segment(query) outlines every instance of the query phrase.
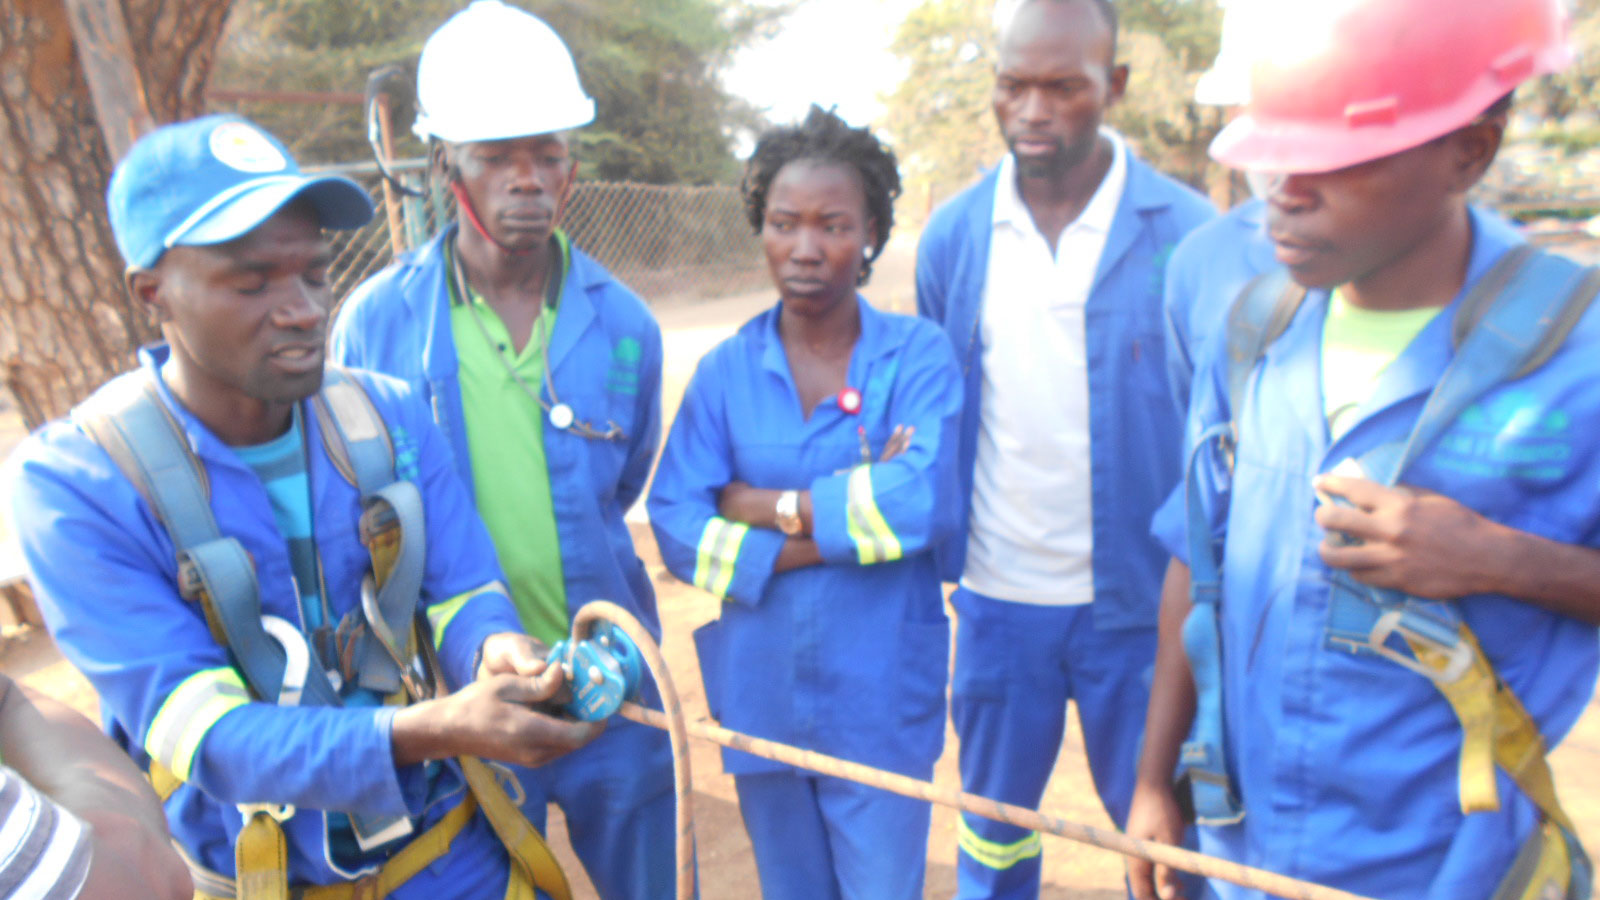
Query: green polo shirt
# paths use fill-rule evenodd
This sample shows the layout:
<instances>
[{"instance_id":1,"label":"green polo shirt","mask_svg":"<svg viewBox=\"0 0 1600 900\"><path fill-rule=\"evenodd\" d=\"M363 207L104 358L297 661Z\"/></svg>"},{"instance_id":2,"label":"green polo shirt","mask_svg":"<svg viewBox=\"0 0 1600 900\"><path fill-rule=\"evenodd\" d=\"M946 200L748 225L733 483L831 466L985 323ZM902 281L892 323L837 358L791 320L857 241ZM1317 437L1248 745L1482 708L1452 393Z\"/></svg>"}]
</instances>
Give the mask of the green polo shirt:
<instances>
[{"instance_id":1,"label":"green polo shirt","mask_svg":"<svg viewBox=\"0 0 1600 900\"><path fill-rule=\"evenodd\" d=\"M533 326L532 334L520 353L514 353L508 331L495 312L474 289L468 289L482 328L457 294L451 278L451 321L477 508L489 530L515 606L526 632L549 645L567 636L569 622L560 550L543 439L545 414L538 401L506 370L509 363L529 390L543 390L545 350L559 310L548 298L558 298L569 266L570 250L567 236L557 230L559 271L552 273L546 307ZM449 244L447 264L455 266L454 245Z\"/></svg>"},{"instance_id":2,"label":"green polo shirt","mask_svg":"<svg viewBox=\"0 0 1600 900\"><path fill-rule=\"evenodd\" d=\"M1331 295L1323 331L1322 382L1325 411L1331 438L1338 439L1354 422L1354 413L1373 391L1384 372L1443 307L1430 307L1392 311L1369 310L1353 306L1337 288Z\"/></svg>"}]
</instances>

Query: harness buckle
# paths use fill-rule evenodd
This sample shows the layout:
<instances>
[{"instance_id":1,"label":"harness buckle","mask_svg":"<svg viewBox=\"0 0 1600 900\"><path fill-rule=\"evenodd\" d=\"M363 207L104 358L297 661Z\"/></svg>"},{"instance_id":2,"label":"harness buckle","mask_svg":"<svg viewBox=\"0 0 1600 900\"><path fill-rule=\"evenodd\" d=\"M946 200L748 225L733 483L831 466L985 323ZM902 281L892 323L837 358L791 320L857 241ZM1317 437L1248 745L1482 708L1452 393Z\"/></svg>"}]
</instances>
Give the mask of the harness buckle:
<instances>
[{"instance_id":1,"label":"harness buckle","mask_svg":"<svg viewBox=\"0 0 1600 900\"><path fill-rule=\"evenodd\" d=\"M296 807L292 804L252 803L254 804L239 804L238 809L247 825L256 814L263 814L281 824L289 821L296 813Z\"/></svg>"},{"instance_id":2,"label":"harness buckle","mask_svg":"<svg viewBox=\"0 0 1600 900\"><path fill-rule=\"evenodd\" d=\"M1227 425L1226 430L1219 432L1215 437L1219 449L1223 455L1228 472L1232 472L1235 468L1236 454L1238 443L1238 431L1237 420L1231 420Z\"/></svg>"},{"instance_id":3,"label":"harness buckle","mask_svg":"<svg viewBox=\"0 0 1600 900\"><path fill-rule=\"evenodd\" d=\"M381 647L398 671L398 678L415 701L429 699L433 694L416 667L414 659L406 659L408 643L390 630L377 601L377 589L372 576L363 577L360 593L360 609L364 616L367 634Z\"/></svg>"},{"instance_id":4,"label":"harness buckle","mask_svg":"<svg viewBox=\"0 0 1600 900\"><path fill-rule=\"evenodd\" d=\"M1450 684L1464 676L1473 663L1473 651L1467 642L1456 637L1447 640L1433 628L1418 628L1408 621L1405 609L1393 608L1381 612L1367 639L1367 649L1438 684ZM1404 654L1388 646L1387 639L1398 633L1410 642L1422 644L1447 658L1442 668L1435 668L1414 657Z\"/></svg>"}]
</instances>

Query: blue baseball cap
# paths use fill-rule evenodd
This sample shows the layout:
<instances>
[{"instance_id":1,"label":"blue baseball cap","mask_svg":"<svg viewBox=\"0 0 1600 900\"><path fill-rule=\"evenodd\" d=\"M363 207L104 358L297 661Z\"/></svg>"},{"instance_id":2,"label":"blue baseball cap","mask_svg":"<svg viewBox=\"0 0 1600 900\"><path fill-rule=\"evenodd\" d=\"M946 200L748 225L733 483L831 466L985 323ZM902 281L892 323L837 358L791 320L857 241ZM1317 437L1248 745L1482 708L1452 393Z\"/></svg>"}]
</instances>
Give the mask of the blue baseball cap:
<instances>
[{"instance_id":1,"label":"blue baseball cap","mask_svg":"<svg viewBox=\"0 0 1600 900\"><path fill-rule=\"evenodd\" d=\"M314 204L323 228L355 229L371 221L375 209L367 191L341 175L304 175L284 145L262 128L237 115L212 115L162 127L140 138L115 169L107 191L108 217L119 249L130 269L154 266L168 248L181 245L200 246L227 242L250 232L296 198L304 197Z\"/></svg>"}]
</instances>

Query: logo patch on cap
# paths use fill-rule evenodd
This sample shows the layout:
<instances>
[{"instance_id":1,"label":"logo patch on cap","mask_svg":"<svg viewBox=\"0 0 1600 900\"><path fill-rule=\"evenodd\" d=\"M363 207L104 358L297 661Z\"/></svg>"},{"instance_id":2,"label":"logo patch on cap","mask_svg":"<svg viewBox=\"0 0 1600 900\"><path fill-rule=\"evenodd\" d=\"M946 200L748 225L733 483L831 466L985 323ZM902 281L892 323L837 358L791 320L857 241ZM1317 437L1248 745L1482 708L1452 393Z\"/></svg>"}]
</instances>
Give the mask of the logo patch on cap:
<instances>
[{"instance_id":1,"label":"logo patch on cap","mask_svg":"<svg viewBox=\"0 0 1600 900\"><path fill-rule=\"evenodd\" d=\"M217 127L209 137L209 149L217 160L236 170L249 173L263 173L283 170L288 167L288 161L284 155L262 132L242 122L228 122Z\"/></svg>"}]
</instances>

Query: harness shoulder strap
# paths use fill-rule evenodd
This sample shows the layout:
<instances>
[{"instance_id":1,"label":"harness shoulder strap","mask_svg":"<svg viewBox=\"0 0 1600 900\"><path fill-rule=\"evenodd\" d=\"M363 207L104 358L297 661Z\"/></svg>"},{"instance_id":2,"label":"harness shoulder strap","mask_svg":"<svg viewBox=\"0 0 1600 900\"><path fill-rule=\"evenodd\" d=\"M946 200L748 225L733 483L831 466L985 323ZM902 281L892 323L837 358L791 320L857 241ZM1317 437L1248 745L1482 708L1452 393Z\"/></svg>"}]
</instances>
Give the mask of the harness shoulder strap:
<instances>
[{"instance_id":1,"label":"harness shoulder strap","mask_svg":"<svg viewBox=\"0 0 1600 900\"><path fill-rule=\"evenodd\" d=\"M220 536L210 508L209 484L203 467L195 456L183 432L162 401L152 381L142 375L117 378L72 411L72 419L104 449L156 513L180 551Z\"/></svg>"},{"instance_id":2,"label":"harness shoulder strap","mask_svg":"<svg viewBox=\"0 0 1600 900\"><path fill-rule=\"evenodd\" d=\"M1190 572L1191 609L1183 627L1182 636L1196 690L1196 709L1190 734L1181 747L1176 791L1188 817L1200 824L1223 825L1240 822L1246 814L1228 766L1221 680L1222 644L1218 609L1222 590L1220 550L1200 501L1198 468L1215 441L1231 467L1240 409L1251 373L1270 345L1283 333L1303 301L1307 292L1280 269L1258 275L1248 283L1230 309L1227 326L1227 396L1233 420L1207 429L1188 451L1184 480Z\"/></svg>"},{"instance_id":3,"label":"harness shoulder strap","mask_svg":"<svg viewBox=\"0 0 1600 900\"><path fill-rule=\"evenodd\" d=\"M1524 245L1507 252L1463 300L1452 326L1458 343L1454 357L1430 394L1401 454L1386 453L1362 462L1369 478L1384 484L1395 484L1409 464L1441 435L1471 403L1498 385L1527 375L1544 364L1559 349L1600 290L1600 270Z\"/></svg>"},{"instance_id":4,"label":"harness shoulder strap","mask_svg":"<svg viewBox=\"0 0 1600 900\"><path fill-rule=\"evenodd\" d=\"M1238 420L1237 409L1244 396L1244 389L1252 371L1271 345L1286 330L1307 294L1306 289L1293 281L1286 270L1280 268L1258 275L1247 284L1231 308L1227 324L1228 370L1228 398L1234 419Z\"/></svg>"},{"instance_id":5,"label":"harness shoulder strap","mask_svg":"<svg viewBox=\"0 0 1600 900\"><path fill-rule=\"evenodd\" d=\"M360 491L363 497L369 496L395 480L395 459L393 447L386 424L362 385L343 368L331 366L326 369L323 388L313 399L313 406L329 457L343 477Z\"/></svg>"},{"instance_id":6,"label":"harness shoulder strap","mask_svg":"<svg viewBox=\"0 0 1600 900\"><path fill-rule=\"evenodd\" d=\"M423 679L413 678L412 663L417 656L416 621L426 559L426 533L422 496L414 483L397 479L395 453L388 427L364 387L344 368L328 367L322 389L312 400L325 448L336 469L360 492L363 510L359 522L360 538L372 559L372 572L363 582L360 608L352 612L364 627L350 649L353 666L363 687L388 695L406 686L418 700L427 695Z\"/></svg>"},{"instance_id":7,"label":"harness shoulder strap","mask_svg":"<svg viewBox=\"0 0 1600 900\"><path fill-rule=\"evenodd\" d=\"M263 627L258 584L250 555L236 538L222 536L211 508L206 472L191 448L186 434L168 409L150 377L142 374L117 379L74 410L73 419L105 450L156 513L177 551L179 592L186 600L200 604L213 639L228 648L252 692L269 702L276 702L283 687L288 653ZM323 679L310 678L305 686L314 703L337 704L337 698Z\"/></svg>"}]
</instances>

